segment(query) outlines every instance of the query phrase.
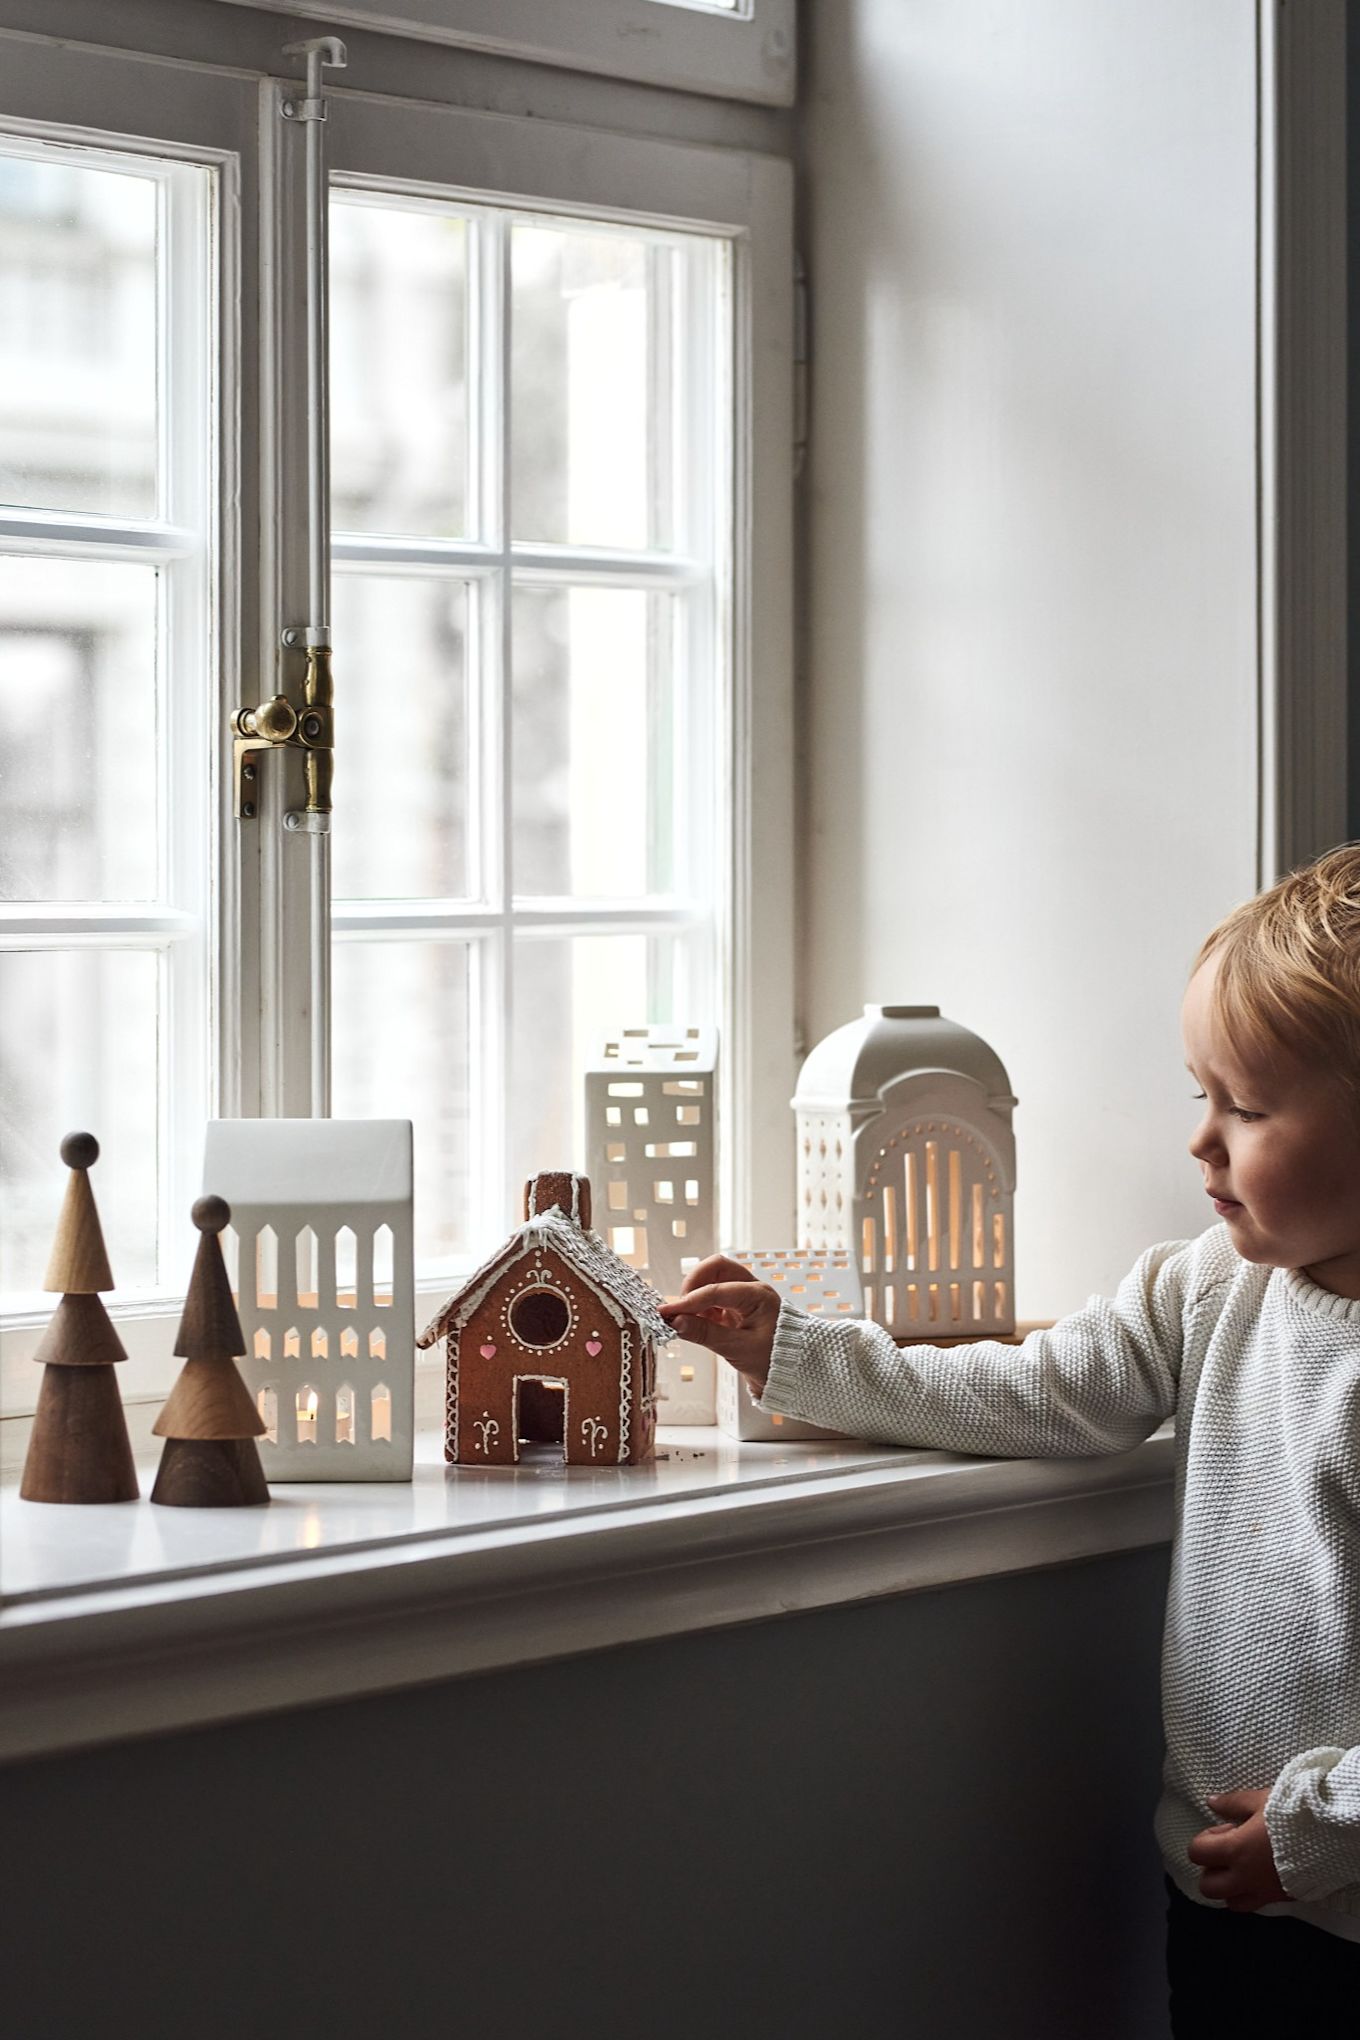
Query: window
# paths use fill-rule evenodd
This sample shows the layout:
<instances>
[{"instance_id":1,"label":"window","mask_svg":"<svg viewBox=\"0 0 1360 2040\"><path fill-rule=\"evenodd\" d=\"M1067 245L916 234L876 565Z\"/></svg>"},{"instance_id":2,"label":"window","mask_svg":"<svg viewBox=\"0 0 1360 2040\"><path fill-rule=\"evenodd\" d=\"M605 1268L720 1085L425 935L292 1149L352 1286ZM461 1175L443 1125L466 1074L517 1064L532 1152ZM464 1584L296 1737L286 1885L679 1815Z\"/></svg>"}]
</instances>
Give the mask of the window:
<instances>
[{"instance_id":1,"label":"window","mask_svg":"<svg viewBox=\"0 0 1360 2040\"><path fill-rule=\"evenodd\" d=\"M341 717L333 853L333 1110L343 1116L411 1116L417 1127L418 1264L429 1272L485 1244L490 1213L514 1216L518 1186L540 1169L579 1157L581 1072L601 1037L629 1019L715 1021L718 896L713 846L727 755L720 705L729 697L731 243L726 238L341 186L331 204L334 629Z\"/></svg>"},{"instance_id":2,"label":"window","mask_svg":"<svg viewBox=\"0 0 1360 2040\"><path fill-rule=\"evenodd\" d=\"M7 759L0 922L2 1410L31 1409L40 1376L27 1364L51 1307L39 1284L62 1189L56 1142L83 1119L104 1143L95 1183L115 1268L124 1396L163 1394L208 1115L324 1110L332 1041L335 1110L384 1112L389 1077L420 1128L425 1258L456 1262L503 1224L515 1181L569 1136L579 1056L597 1024L697 1010L723 1028L734 1227L773 1233L792 1181L789 610L791 183L787 165L739 154L337 94L328 124L334 185L334 600L337 730L335 837L287 833L296 757L263 758L255 817L233 818L230 717L296 679L280 634L306 618L301 132L279 120L260 149L256 82L19 41L7 47L0 111L0 345L27 351L0 388L0 705ZM80 338L99 332L99 372L75 375L48 444L12 431L10 388L48 376L62 301ZM738 1173L756 1128L773 1135L760 1175ZM120 179L119 205L99 210L100 179ZM604 443L608 471L578 455Z\"/></svg>"},{"instance_id":3,"label":"window","mask_svg":"<svg viewBox=\"0 0 1360 2040\"><path fill-rule=\"evenodd\" d=\"M128 151L55 144L0 134L0 964L0 1290L21 1303L39 1290L50 1244L58 1140L76 1124L99 1129L104 1153L98 1176L108 1245L121 1289L152 1294L173 1288L186 1267L182 1214L195 1193L202 1123L209 1108L208 954L213 716L218 557L214 516L213 294L208 275L220 187L213 167Z\"/></svg>"}]
</instances>

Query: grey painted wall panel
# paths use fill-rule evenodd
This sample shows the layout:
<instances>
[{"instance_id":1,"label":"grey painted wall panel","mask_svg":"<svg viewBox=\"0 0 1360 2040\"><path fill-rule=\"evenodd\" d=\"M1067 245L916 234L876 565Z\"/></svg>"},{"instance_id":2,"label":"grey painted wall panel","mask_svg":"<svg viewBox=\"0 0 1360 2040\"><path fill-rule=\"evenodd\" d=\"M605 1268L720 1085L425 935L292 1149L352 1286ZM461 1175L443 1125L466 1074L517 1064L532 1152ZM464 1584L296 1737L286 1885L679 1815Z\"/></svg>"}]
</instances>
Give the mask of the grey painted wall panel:
<instances>
[{"instance_id":1,"label":"grey painted wall panel","mask_svg":"<svg viewBox=\"0 0 1360 2040\"><path fill-rule=\"evenodd\" d=\"M700 2030L726 2040L900 2040L1164 2040L1160 1872L1150 1827L1161 1757L1156 1661L1167 1562L1164 1549L665 1643L0 1771L0 2023L17 2040L123 2039L420 2040L457 2033L480 2040L687 2040Z\"/></svg>"}]
</instances>

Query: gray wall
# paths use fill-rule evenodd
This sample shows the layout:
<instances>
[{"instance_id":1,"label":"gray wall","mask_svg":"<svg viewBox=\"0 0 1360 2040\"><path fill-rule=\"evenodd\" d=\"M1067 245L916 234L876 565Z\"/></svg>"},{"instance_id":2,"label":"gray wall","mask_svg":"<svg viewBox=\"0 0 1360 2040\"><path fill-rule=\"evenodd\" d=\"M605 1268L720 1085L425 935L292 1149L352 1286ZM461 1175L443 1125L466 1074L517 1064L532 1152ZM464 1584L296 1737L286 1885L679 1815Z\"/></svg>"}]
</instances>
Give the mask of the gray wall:
<instances>
[{"instance_id":1,"label":"gray wall","mask_svg":"<svg viewBox=\"0 0 1360 2040\"><path fill-rule=\"evenodd\" d=\"M1200 938L1257 884L1256 25L1253 6L1221 0L818 0L803 11L802 184L812 310L812 418L803 594L802 1021L810 1043L875 999L935 1002L998 1049L1018 1095L1017 1298L1022 1318L1053 1318L1112 1288L1147 1244L1200 1232L1208 1211L1185 1145L1193 1121L1178 1032L1178 1003Z\"/></svg>"},{"instance_id":2,"label":"gray wall","mask_svg":"<svg viewBox=\"0 0 1360 2040\"><path fill-rule=\"evenodd\" d=\"M1163 1549L849 1608L0 1770L0 2028L15 2040L241 2040L445 2040L690 2040L699 2031L746 2040L1091 2040L1165 2040L1160 1869L1150 1831L1161 1755L1156 1659L1167 1563Z\"/></svg>"}]
</instances>

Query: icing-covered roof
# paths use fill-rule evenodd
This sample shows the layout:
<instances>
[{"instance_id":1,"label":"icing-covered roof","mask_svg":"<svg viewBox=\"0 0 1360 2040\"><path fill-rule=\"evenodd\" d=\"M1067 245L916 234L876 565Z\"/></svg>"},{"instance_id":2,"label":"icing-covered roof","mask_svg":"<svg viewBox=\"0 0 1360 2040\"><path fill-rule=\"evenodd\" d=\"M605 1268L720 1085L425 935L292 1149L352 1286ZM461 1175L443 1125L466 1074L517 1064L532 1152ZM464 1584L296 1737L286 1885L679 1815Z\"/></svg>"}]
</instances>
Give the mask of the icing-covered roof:
<instances>
[{"instance_id":1,"label":"icing-covered roof","mask_svg":"<svg viewBox=\"0 0 1360 2040\"><path fill-rule=\"evenodd\" d=\"M596 1232L584 1229L556 1206L529 1219L453 1294L416 1342L426 1348L450 1330L463 1328L510 1263L546 1249L556 1252L594 1291L616 1324L630 1317L645 1335L661 1345L674 1337L673 1329L659 1315L660 1294L635 1270L622 1261Z\"/></svg>"}]
</instances>

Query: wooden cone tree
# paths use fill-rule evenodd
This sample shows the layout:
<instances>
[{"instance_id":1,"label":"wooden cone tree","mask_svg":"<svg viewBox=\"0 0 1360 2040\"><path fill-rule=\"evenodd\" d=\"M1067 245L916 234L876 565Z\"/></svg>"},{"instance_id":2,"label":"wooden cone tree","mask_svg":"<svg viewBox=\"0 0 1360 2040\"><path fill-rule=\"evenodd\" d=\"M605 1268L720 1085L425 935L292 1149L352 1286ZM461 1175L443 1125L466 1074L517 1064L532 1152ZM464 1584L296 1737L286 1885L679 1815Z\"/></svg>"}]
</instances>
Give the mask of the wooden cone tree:
<instances>
[{"instance_id":1,"label":"wooden cone tree","mask_svg":"<svg viewBox=\"0 0 1360 2040\"><path fill-rule=\"evenodd\" d=\"M76 1132L62 1140L60 1154L71 1172L43 1287L64 1294L34 1358L45 1367L19 1492L24 1499L43 1502L100 1503L137 1500L139 1487L122 1405L112 1366L127 1357L98 1294L115 1288L87 1172L99 1155L98 1141L90 1133Z\"/></svg>"},{"instance_id":2,"label":"wooden cone tree","mask_svg":"<svg viewBox=\"0 0 1360 2040\"><path fill-rule=\"evenodd\" d=\"M174 1351L187 1362L152 1430L165 1441L151 1501L174 1506L234 1506L268 1503L270 1495L254 1440L267 1429L234 1362L245 1350L245 1342L221 1253L219 1235L230 1219L230 1208L222 1198L206 1196L195 1203L191 1214L201 1236Z\"/></svg>"}]
</instances>

